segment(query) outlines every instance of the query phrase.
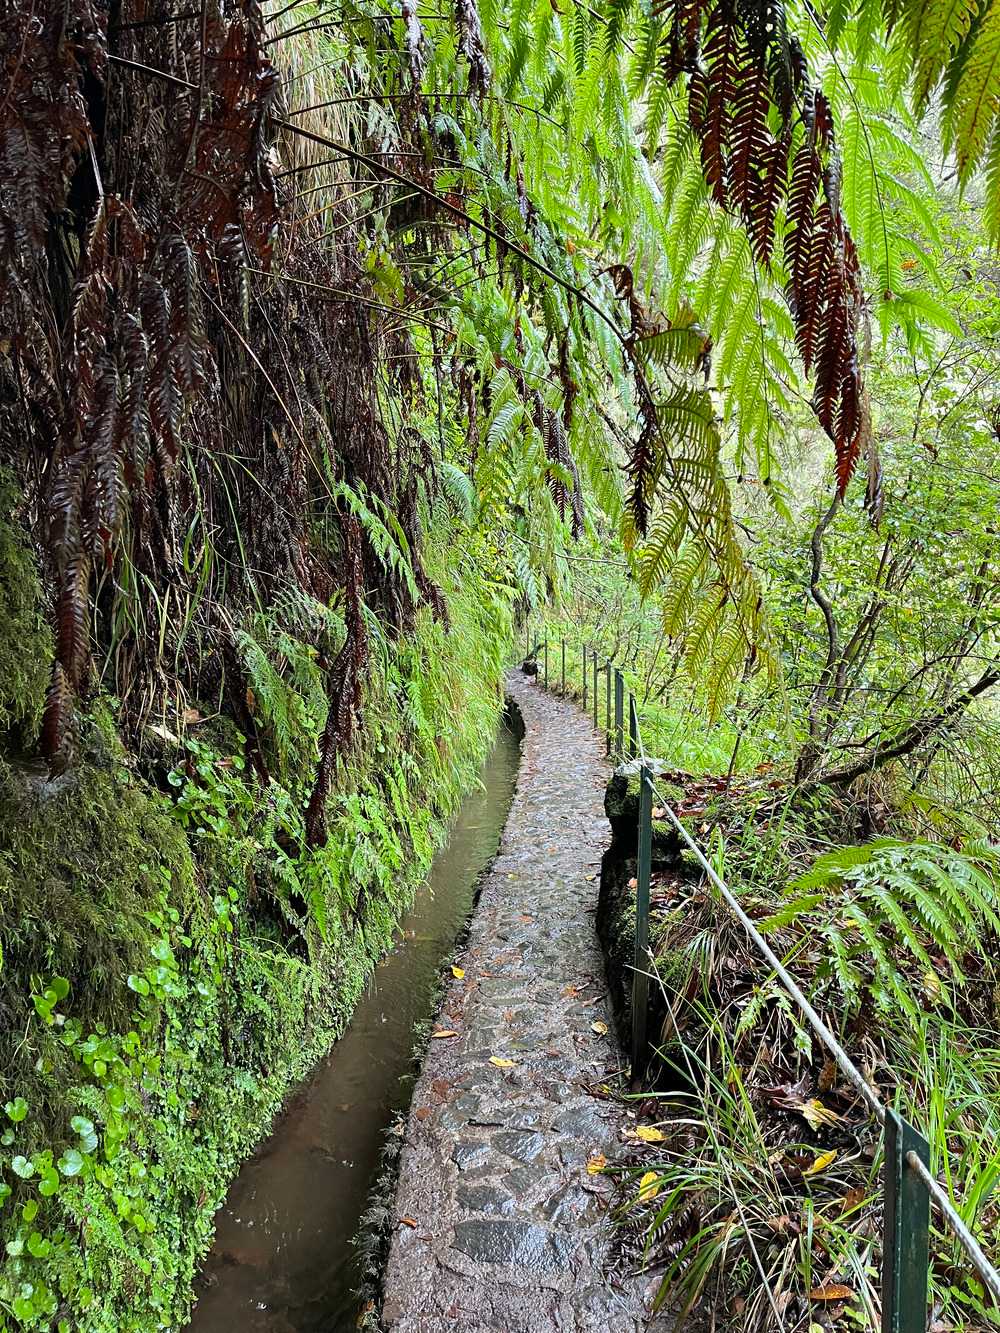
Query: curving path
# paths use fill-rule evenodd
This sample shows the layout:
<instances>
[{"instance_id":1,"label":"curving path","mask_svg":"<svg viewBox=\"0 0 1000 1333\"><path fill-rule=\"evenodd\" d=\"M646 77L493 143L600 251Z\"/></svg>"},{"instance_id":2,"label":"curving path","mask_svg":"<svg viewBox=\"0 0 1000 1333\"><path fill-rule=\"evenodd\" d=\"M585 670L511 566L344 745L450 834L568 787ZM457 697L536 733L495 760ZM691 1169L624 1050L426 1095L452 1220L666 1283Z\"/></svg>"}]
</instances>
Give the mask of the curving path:
<instances>
[{"instance_id":1,"label":"curving path","mask_svg":"<svg viewBox=\"0 0 1000 1333\"><path fill-rule=\"evenodd\" d=\"M466 974L449 986L435 1027L458 1035L433 1039L411 1103L395 1204L397 1224L386 1272L383 1321L392 1333L533 1333L594 1330L628 1333L646 1327L640 1287L606 1271L611 1239L606 1210L612 1186L607 1178L587 1172L587 1161L601 1152L611 1158L619 1143L620 1107L589 1095L588 1088L617 1072L621 1057L604 997L604 967L594 923L601 855L609 833L602 806L607 770L602 743L579 710L548 695L518 672L510 675L507 687L525 722L522 768L498 857L486 879L460 964ZM607 1036L594 1031L594 1024L607 1024Z\"/></svg>"}]
</instances>

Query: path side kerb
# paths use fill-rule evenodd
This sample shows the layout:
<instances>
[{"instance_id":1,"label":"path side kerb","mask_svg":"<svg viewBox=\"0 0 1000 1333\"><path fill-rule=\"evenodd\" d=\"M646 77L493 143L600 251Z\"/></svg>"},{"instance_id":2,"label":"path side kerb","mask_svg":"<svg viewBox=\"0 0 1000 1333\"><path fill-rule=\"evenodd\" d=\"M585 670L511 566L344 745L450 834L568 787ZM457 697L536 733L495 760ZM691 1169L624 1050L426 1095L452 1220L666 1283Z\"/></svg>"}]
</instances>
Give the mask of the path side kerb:
<instances>
[{"instance_id":1,"label":"path side kerb","mask_svg":"<svg viewBox=\"0 0 1000 1333\"><path fill-rule=\"evenodd\" d=\"M612 1183L586 1167L596 1156L613 1156L620 1142L621 1109L589 1091L620 1068L622 1057L605 999L604 965L595 925L600 856L609 839L602 797L608 772L603 742L574 707L548 696L517 672L510 675L507 686L525 721L522 767L497 859L485 880L459 965L465 973L448 987L434 1029L456 1035L432 1037L410 1110L395 1202L395 1230L386 1271L383 1323L393 1333L436 1333L441 1330L541 1333L545 1330L637 1330L647 1323L638 1283L621 1285L606 1272L611 1238L607 1210Z\"/></svg>"}]
</instances>

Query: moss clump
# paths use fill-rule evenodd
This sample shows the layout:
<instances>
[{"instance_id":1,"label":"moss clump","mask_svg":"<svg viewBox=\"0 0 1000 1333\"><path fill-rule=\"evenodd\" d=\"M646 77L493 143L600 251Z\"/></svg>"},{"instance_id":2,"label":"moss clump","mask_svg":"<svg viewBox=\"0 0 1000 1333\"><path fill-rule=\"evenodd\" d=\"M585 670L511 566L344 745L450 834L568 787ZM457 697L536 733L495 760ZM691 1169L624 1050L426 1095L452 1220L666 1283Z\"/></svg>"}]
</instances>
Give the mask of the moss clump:
<instances>
[{"instance_id":1,"label":"moss clump","mask_svg":"<svg viewBox=\"0 0 1000 1333\"><path fill-rule=\"evenodd\" d=\"M8 473L0 468L0 750L8 746L18 749L30 748L38 737L52 657L52 636L44 618L42 590L36 561L23 530L16 518L17 489Z\"/></svg>"},{"instance_id":2,"label":"moss clump","mask_svg":"<svg viewBox=\"0 0 1000 1333\"><path fill-rule=\"evenodd\" d=\"M253 624L260 653L253 709L271 765L268 780L247 764L240 735L223 719L198 727L146 769L173 789L172 800L152 789L118 739L109 700L81 724L77 761L70 772L50 783L42 767L18 755L0 770L0 1029L17 1036L0 1045L0 1078L18 1118L3 1136L0 1163L0 1312L13 1308L20 1330L55 1333L63 1319L75 1333L145 1333L184 1326L198 1263L210 1243L213 1214L239 1165L266 1130L284 1097L343 1029L373 964L382 954L444 834L448 815L474 780L500 714L502 661L511 636L508 607L485 580L472 573L460 583L442 577L451 609L449 630L424 611L407 642L382 640L367 678L363 741L344 761L328 809L329 840L323 848L306 846L301 815L314 779L319 716L312 663L291 639L294 628L275 606Z\"/></svg>"}]
</instances>

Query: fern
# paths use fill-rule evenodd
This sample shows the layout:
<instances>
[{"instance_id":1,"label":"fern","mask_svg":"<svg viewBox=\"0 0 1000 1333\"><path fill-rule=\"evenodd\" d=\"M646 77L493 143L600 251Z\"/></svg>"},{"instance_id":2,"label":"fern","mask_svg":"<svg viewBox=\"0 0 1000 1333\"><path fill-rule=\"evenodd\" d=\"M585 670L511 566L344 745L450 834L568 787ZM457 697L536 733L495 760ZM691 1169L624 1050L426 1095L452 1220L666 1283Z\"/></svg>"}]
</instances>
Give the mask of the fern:
<instances>
[{"instance_id":1,"label":"fern","mask_svg":"<svg viewBox=\"0 0 1000 1333\"><path fill-rule=\"evenodd\" d=\"M761 927L769 933L793 931L822 939L825 956L824 974L838 986L845 1000L855 1005L864 989L883 1011L900 1004L912 1018L918 1013L925 995L936 996L937 972L932 952L946 963L954 986L963 986L962 954L980 944L983 930L1000 933L1000 849L987 845L970 846L964 854L936 843L881 839L856 847L847 847L818 858L809 871L788 886L788 899Z\"/></svg>"}]
</instances>

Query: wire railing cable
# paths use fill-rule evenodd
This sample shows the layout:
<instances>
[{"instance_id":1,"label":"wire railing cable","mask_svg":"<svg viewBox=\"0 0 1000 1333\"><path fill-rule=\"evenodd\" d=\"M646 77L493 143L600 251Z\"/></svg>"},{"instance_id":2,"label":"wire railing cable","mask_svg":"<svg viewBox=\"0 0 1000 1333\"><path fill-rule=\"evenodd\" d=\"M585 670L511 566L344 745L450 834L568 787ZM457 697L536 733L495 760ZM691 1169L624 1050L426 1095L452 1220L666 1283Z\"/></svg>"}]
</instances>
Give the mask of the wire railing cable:
<instances>
[{"instance_id":1,"label":"wire railing cable","mask_svg":"<svg viewBox=\"0 0 1000 1333\"><path fill-rule=\"evenodd\" d=\"M660 801L660 807L760 952L795 1001L848 1080L880 1124L885 1126L887 1107L857 1068L837 1038L770 947L764 937L672 809L651 775L640 725L638 731L639 762L649 777L650 787ZM906 1163L920 1178L941 1215L951 1228L970 1262L999 1307L1000 1305L1000 1272L992 1265L942 1187L916 1152L910 1151L905 1156Z\"/></svg>"},{"instance_id":2,"label":"wire railing cable","mask_svg":"<svg viewBox=\"0 0 1000 1333\"><path fill-rule=\"evenodd\" d=\"M958 1241L975 1270L994 1299L995 1303L1000 1307L1000 1273L991 1264L979 1244L954 1207L947 1194L928 1168L915 1152L906 1153L906 1163L920 1178L940 1213L953 1230Z\"/></svg>"},{"instance_id":3,"label":"wire railing cable","mask_svg":"<svg viewBox=\"0 0 1000 1333\"><path fill-rule=\"evenodd\" d=\"M659 800L658 817L668 820L747 934L751 942L797 1005L852 1087L886 1134L886 1189L883 1246L883 1329L895 1333L924 1326L927 1265L927 1202L933 1202L999 1309L1000 1276L920 1154L929 1152L927 1141L883 1102L739 902L657 786L643 739L639 708L630 690L626 717L624 673L608 660L606 689L608 754L620 761L630 758L640 765L640 873L648 888L653 795ZM588 715L588 645L582 645L582 702ZM905 1183L904 1165L927 1191L918 1204L912 1196L912 1186ZM596 652L593 648L593 719L596 727L598 712L598 665ZM633 1047L644 1045L645 1020L640 1027L634 1023ZM651 953L645 945L646 963L641 970L649 976L655 975ZM614 675L614 711L612 743L611 690L612 670ZM922 1239L917 1246L913 1240L922 1227ZM910 1240L900 1246L904 1229ZM633 1077L639 1071L633 1058ZM639 970L639 949L634 963ZM889 1158L895 1156L895 1171ZM545 683L547 685L547 641Z\"/></svg>"}]
</instances>

